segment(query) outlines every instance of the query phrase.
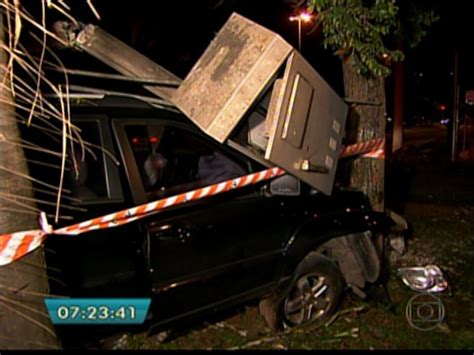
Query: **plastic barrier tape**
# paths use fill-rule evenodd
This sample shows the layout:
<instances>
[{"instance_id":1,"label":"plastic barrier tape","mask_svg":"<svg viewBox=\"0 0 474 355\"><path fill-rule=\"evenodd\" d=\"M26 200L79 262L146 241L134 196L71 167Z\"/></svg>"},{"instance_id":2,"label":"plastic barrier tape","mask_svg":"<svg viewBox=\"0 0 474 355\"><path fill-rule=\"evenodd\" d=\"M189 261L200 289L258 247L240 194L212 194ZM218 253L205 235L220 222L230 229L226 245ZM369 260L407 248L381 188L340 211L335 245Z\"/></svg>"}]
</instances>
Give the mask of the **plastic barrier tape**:
<instances>
[{"instance_id":1,"label":"plastic barrier tape","mask_svg":"<svg viewBox=\"0 0 474 355\"><path fill-rule=\"evenodd\" d=\"M48 234L67 235L77 235L95 230L117 227L148 216L158 211L192 201L197 200L268 180L286 174L282 168L274 167L260 172L240 177L159 200L89 220L80 223L54 230L48 224L44 213L41 213L39 223L42 229L19 232L0 236L0 266L6 265L24 256L42 245ZM385 139L381 138L348 146L341 149L340 158L344 158L362 154L363 157L378 158L383 159Z\"/></svg>"},{"instance_id":2,"label":"plastic barrier tape","mask_svg":"<svg viewBox=\"0 0 474 355\"><path fill-rule=\"evenodd\" d=\"M349 157L362 154L363 157L372 158L376 158L383 159L384 155L385 139L383 138L379 138L375 139L350 145L342 148L340 155L340 159L341 158Z\"/></svg>"},{"instance_id":3,"label":"plastic barrier tape","mask_svg":"<svg viewBox=\"0 0 474 355\"><path fill-rule=\"evenodd\" d=\"M41 213L40 220L41 230L33 230L7 234L0 236L0 266L8 264L18 259L41 246L48 234L71 235L76 235L95 230L117 227L148 216L160 210L186 203L240 188L274 178L285 174L285 171L278 167L274 167L260 172L240 177L177 195L134 207L66 227L54 230L48 225L44 213Z\"/></svg>"}]
</instances>

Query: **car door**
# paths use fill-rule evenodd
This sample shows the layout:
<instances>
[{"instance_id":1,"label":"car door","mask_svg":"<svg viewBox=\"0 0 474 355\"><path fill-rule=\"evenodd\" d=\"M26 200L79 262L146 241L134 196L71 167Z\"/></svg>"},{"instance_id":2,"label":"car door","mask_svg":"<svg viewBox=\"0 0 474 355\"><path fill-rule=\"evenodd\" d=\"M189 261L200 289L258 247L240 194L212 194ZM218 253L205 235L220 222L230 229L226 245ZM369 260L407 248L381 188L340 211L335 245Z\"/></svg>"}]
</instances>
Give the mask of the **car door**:
<instances>
[{"instance_id":1,"label":"car door","mask_svg":"<svg viewBox=\"0 0 474 355\"><path fill-rule=\"evenodd\" d=\"M47 240L47 250L54 251L46 253L47 261L50 266L51 286L52 292L65 293L74 296L85 296L89 297L110 296L114 297L144 295L145 288L143 256L140 255L144 237L136 222L121 227L88 232L76 237L66 237L62 235L51 235ZM63 185L65 192L62 197L59 223L59 227L68 226L123 209L128 206L123 189L111 134L105 116L73 115L73 124L82 131L81 136L84 142L84 151L78 142L68 145L66 166ZM43 169L45 178L56 176L54 171ZM46 210L49 214L53 214L55 210Z\"/></svg>"},{"instance_id":2,"label":"car door","mask_svg":"<svg viewBox=\"0 0 474 355\"><path fill-rule=\"evenodd\" d=\"M148 258L153 290L156 296L154 305L158 318L162 320L171 319L211 307L217 307L227 302L238 301L273 286L278 280L283 241L287 239L290 227L284 220L284 209L279 198L262 197L260 184L239 189L172 208L147 218L142 222L148 234ZM137 196L142 196L147 202L251 173L255 168L247 159L216 144L196 130L190 130L175 123L152 123L144 121L122 121L116 124L116 130L122 143L124 154L132 156L127 161L127 170L130 175L140 176L140 183L133 187ZM150 173L150 157L154 153L159 167L165 165L166 172ZM206 160L212 155L211 163Z\"/></svg>"}]
</instances>

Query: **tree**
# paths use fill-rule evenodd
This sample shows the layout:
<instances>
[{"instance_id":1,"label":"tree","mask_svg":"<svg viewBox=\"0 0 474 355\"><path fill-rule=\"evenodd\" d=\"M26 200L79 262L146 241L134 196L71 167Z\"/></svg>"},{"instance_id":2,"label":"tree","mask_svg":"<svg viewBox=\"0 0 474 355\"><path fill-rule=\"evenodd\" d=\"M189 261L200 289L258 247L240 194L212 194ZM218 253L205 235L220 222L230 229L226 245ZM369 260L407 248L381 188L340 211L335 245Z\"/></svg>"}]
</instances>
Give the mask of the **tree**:
<instances>
[{"instance_id":1,"label":"tree","mask_svg":"<svg viewBox=\"0 0 474 355\"><path fill-rule=\"evenodd\" d=\"M44 304L44 296L48 294L48 278L45 264L44 251L41 247L25 257L13 263L0 268L0 349L45 349L58 348L59 344ZM33 194L30 180L20 177L29 175L27 166L21 146L8 143L20 141L19 131L16 119L13 99L10 90L9 74L6 70L8 57L6 50L0 49L0 76L2 80L2 85L0 91L0 132L2 139L0 143L0 198L0 216L0 235L25 230L39 228L36 214L18 213L18 206L15 202L19 197L27 210L35 207L31 199ZM5 44L3 11L0 15L0 44ZM7 198L15 195L15 199Z\"/></svg>"},{"instance_id":2,"label":"tree","mask_svg":"<svg viewBox=\"0 0 474 355\"><path fill-rule=\"evenodd\" d=\"M427 34L427 29L436 18L433 11L421 9L412 5L401 15L398 2L394 0L307 0L309 11L315 12L316 26L321 26L324 37L322 45L332 50L342 59L345 91L345 96L361 104L353 107L348 119L347 130L347 138L349 142L370 140L376 138L385 137L385 126L386 104L384 78L391 73L390 66L392 62L403 60L403 53L399 50L390 50L389 45L399 33L398 21L407 21L405 28L412 45L416 44ZM374 210L384 211L384 161L380 159L360 158L353 161L351 169L350 185L367 193Z\"/></svg>"},{"instance_id":3,"label":"tree","mask_svg":"<svg viewBox=\"0 0 474 355\"><path fill-rule=\"evenodd\" d=\"M63 1L43 0L29 6L38 5L41 9L42 18L38 21L23 8L20 0L0 0L0 191L0 236L11 233L28 230L38 229L38 209L35 205L35 199L32 182L34 178L30 176L23 149L29 143L22 140L19 131L18 122L28 125L39 117L45 118L44 108L49 107L49 120L55 119L66 128L69 120L65 111L54 111L51 104L41 93L41 84L46 85L56 93L61 92L61 86L57 87L44 76L42 70L47 37L57 37L46 28L46 10L51 9L72 20L68 12L69 8ZM49 295L49 284L44 249L38 248L12 263L0 267L0 349L54 349L61 347L45 307L44 298ZM38 40L43 52L38 59L30 55L20 42L23 26L23 21L41 33ZM59 135L64 146L73 139L73 130L70 126L67 131L59 129ZM57 199L56 219L59 214L61 184L64 168L64 163L57 188L53 186ZM4 246L12 239L0 238L0 246ZM97 15L91 1L86 1L92 12ZM17 74L15 67L21 67L24 78ZM75 137L79 136L78 129L74 130ZM16 112L15 107L21 108L22 112ZM63 162L67 159L63 149ZM35 125L41 129L42 125Z\"/></svg>"}]
</instances>

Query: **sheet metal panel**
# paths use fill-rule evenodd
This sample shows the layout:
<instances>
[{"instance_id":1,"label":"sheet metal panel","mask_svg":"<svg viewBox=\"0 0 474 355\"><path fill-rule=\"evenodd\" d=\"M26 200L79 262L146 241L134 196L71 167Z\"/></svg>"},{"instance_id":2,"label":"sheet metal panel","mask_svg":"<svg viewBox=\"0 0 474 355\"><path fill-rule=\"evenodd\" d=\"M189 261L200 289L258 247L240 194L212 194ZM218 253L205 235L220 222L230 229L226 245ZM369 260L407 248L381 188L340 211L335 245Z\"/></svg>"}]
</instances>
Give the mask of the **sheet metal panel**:
<instances>
[{"instance_id":1,"label":"sheet metal panel","mask_svg":"<svg viewBox=\"0 0 474 355\"><path fill-rule=\"evenodd\" d=\"M287 58L292 49L280 36L265 28L235 13L233 13L172 97L173 103L207 134L222 143L227 139L232 131L264 89L268 86L275 74Z\"/></svg>"}]
</instances>

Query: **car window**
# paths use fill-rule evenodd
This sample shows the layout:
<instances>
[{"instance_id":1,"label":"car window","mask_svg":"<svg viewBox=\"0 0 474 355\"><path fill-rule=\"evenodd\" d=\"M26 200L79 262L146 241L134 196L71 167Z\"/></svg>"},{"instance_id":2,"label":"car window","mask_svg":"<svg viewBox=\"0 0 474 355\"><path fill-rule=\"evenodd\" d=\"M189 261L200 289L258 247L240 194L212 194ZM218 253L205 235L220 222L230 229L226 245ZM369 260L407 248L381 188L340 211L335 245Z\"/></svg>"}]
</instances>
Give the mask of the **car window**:
<instances>
[{"instance_id":1,"label":"car window","mask_svg":"<svg viewBox=\"0 0 474 355\"><path fill-rule=\"evenodd\" d=\"M81 129L81 137L83 141L97 146L85 151L83 156L82 150L80 145L76 144L68 149L68 165L67 176L70 189L73 197L78 199L82 202L99 200L108 198L108 193L106 175L105 158L101 149L102 143L100 126L97 121L81 121L74 124Z\"/></svg>"},{"instance_id":2,"label":"car window","mask_svg":"<svg viewBox=\"0 0 474 355\"><path fill-rule=\"evenodd\" d=\"M165 127L156 125L129 125L124 128L134 156L148 200L169 196L230 179L247 174L246 168L238 162L233 159L216 144L215 145L188 130L169 126Z\"/></svg>"}]
</instances>

